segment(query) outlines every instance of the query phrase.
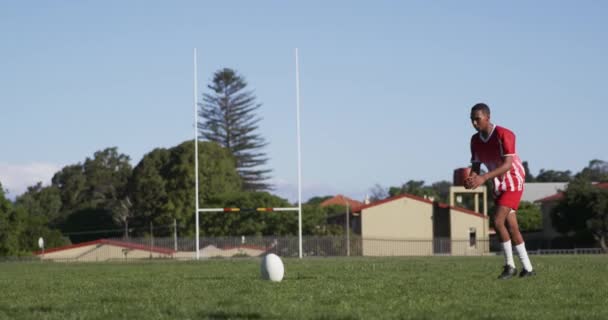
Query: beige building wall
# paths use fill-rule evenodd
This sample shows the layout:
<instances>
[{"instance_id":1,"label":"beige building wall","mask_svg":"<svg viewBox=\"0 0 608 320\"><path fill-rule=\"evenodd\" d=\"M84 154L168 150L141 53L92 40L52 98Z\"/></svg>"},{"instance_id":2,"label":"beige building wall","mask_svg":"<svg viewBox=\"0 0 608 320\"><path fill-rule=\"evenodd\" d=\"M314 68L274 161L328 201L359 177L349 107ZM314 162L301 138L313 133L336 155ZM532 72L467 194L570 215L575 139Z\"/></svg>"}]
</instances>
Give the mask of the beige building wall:
<instances>
[{"instance_id":1,"label":"beige building wall","mask_svg":"<svg viewBox=\"0 0 608 320\"><path fill-rule=\"evenodd\" d=\"M103 261L112 260L135 259L160 258L170 258L173 256L171 254L167 254L139 249L132 249L106 244L97 249L86 254L78 258L78 261Z\"/></svg>"},{"instance_id":2,"label":"beige building wall","mask_svg":"<svg viewBox=\"0 0 608 320\"><path fill-rule=\"evenodd\" d=\"M41 259L68 262L93 262L112 261L130 259L169 258L190 260L195 258L195 252L189 252L185 251L170 253L151 252L143 249L135 249L127 248L110 244L97 243L89 245L57 251L46 254L40 256ZM201 250L201 257L205 258L222 257L247 256L253 257L260 256L265 253L265 250L246 247L238 247L227 249L220 249L214 246L207 246Z\"/></svg>"},{"instance_id":3,"label":"beige building wall","mask_svg":"<svg viewBox=\"0 0 608 320\"><path fill-rule=\"evenodd\" d=\"M402 197L363 209L361 215L362 255L367 256L397 256L434 255L433 218L434 207L432 203L407 197ZM449 209L450 233L450 241L442 240L449 249L451 255L480 255L489 252L489 231L488 220L476 215L454 209ZM471 241L471 231L475 233L474 241ZM442 241L436 244L441 245Z\"/></svg>"},{"instance_id":4,"label":"beige building wall","mask_svg":"<svg viewBox=\"0 0 608 320\"><path fill-rule=\"evenodd\" d=\"M202 257L210 258L217 257L226 257L241 256L239 255L254 257L260 256L266 252L260 249L256 249L244 247L239 247L227 249L221 249L211 245L202 249L200 253Z\"/></svg>"},{"instance_id":5,"label":"beige building wall","mask_svg":"<svg viewBox=\"0 0 608 320\"><path fill-rule=\"evenodd\" d=\"M362 210L361 219L362 248L364 256L388 256L411 255L428 255L433 253L432 243L433 225L432 217L433 209L432 204L404 197Z\"/></svg>"},{"instance_id":6,"label":"beige building wall","mask_svg":"<svg viewBox=\"0 0 608 320\"><path fill-rule=\"evenodd\" d=\"M77 261L88 262L103 261L129 259L163 258L171 258L172 254L167 254L156 252L152 252L139 249L130 249L109 244L93 244L91 245L74 248L48 253L40 256L43 260L66 261Z\"/></svg>"},{"instance_id":7,"label":"beige building wall","mask_svg":"<svg viewBox=\"0 0 608 320\"><path fill-rule=\"evenodd\" d=\"M91 244L91 245L73 248L66 250L57 251L49 253L45 253L45 254L40 256L41 259L50 260L55 260L74 259L92 250L95 250L99 244Z\"/></svg>"},{"instance_id":8,"label":"beige building wall","mask_svg":"<svg viewBox=\"0 0 608 320\"><path fill-rule=\"evenodd\" d=\"M454 209L450 209L451 243L451 255L478 255L489 252L489 228L487 219L483 219L477 216L459 211ZM473 244L470 240L471 231L475 231L475 240Z\"/></svg>"}]
</instances>

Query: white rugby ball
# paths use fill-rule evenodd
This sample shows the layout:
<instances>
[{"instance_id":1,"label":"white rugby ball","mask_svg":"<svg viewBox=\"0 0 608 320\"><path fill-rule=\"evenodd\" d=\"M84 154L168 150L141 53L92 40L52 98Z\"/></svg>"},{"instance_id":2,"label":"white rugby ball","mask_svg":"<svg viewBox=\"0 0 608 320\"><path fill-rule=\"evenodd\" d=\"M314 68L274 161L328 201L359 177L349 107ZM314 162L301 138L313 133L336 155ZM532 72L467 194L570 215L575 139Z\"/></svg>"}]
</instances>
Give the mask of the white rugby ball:
<instances>
[{"instance_id":1,"label":"white rugby ball","mask_svg":"<svg viewBox=\"0 0 608 320\"><path fill-rule=\"evenodd\" d=\"M275 282L279 282L283 279L284 273L284 266L282 260L275 254L271 253L266 255L262 258L261 269L261 273L262 279L271 281Z\"/></svg>"}]
</instances>

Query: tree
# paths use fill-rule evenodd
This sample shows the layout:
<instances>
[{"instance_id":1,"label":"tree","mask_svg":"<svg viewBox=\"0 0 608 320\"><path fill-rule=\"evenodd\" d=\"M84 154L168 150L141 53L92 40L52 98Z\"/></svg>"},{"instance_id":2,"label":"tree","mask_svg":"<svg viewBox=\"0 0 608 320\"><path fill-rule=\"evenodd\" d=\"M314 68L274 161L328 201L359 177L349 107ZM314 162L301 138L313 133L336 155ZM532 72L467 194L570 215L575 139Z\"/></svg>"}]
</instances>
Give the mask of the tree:
<instances>
[{"instance_id":1,"label":"tree","mask_svg":"<svg viewBox=\"0 0 608 320\"><path fill-rule=\"evenodd\" d=\"M11 216L13 208L12 204L5 196L5 192L0 182L0 256L5 256L14 254L18 249L18 240L16 234L14 225L12 225Z\"/></svg>"},{"instance_id":2,"label":"tree","mask_svg":"<svg viewBox=\"0 0 608 320\"><path fill-rule=\"evenodd\" d=\"M19 250L23 252L31 252L39 250L36 240L41 237L44 238L46 248L51 248L69 244L58 229L57 223L61 217L60 213L62 205L60 191L56 186L51 186L43 187L40 181L33 186L28 187L27 191L16 199L15 204L15 215L23 217L22 222L22 228L18 236Z\"/></svg>"},{"instance_id":3,"label":"tree","mask_svg":"<svg viewBox=\"0 0 608 320\"><path fill-rule=\"evenodd\" d=\"M145 155L137 166L133 169L133 174L129 182L128 193L131 205L130 210L133 217L133 226L140 227L144 231L151 221L156 225L165 225L172 224L175 218L178 223L180 234L190 235L194 233L195 188L194 165L194 146L192 141L187 141L169 149L158 148ZM235 160L228 150L212 142L199 142L199 204L203 207L209 207L213 204L209 200L225 193L233 193L241 190L241 180L235 167ZM159 232L160 235L169 235L169 228ZM143 231L135 234L141 235Z\"/></svg>"},{"instance_id":4,"label":"tree","mask_svg":"<svg viewBox=\"0 0 608 320\"><path fill-rule=\"evenodd\" d=\"M369 198L371 202L374 202L388 198L388 190L379 184L375 184L370 190L370 198Z\"/></svg>"},{"instance_id":5,"label":"tree","mask_svg":"<svg viewBox=\"0 0 608 320\"><path fill-rule=\"evenodd\" d=\"M111 147L94 153L93 158L87 158L84 163L66 166L59 172L55 174L52 180L52 186L59 190L62 205L57 220L53 224L59 225L63 233L70 233L106 229L117 229L120 225L114 220L116 204L127 197L127 182L132 173L132 168L129 162L129 156L119 153L116 147ZM73 242L97 239L117 234L101 233L91 233L86 236L71 237ZM92 224L93 220L101 224Z\"/></svg>"},{"instance_id":6,"label":"tree","mask_svg":"<svg viewBox=\"0 0 608 320\"><path fill-rule=\"evenodd\" d=\"M329 235L343 235L345 231L344 229L344 225L328 224L327 221L328 217L337 214L344 214L346 211L346 207L341 205L332 205L325 207L321 207L315 204L307 204L302 206L302 215L303 219L302 224L303 234L308 235L324 236Z\"/></svg>"},{"instance_id":7,"label":"tree","mask_svg":"<svg viewBox=\"0 0 608 320\"><path fill-rule=\"evenodd\" d=\"M425 186L425 182L421 180L419 181L413 180L409 180L400 187L390 187L388 192L390 197L393 197L397 195L403 194L407 194L435 199L439 199L439 194L433 187Z\"/></svg>"},{"instance_id":8,"label":"tree","mask_svg":"<svg viewBox=\"0 0 608 320\"><path fill-rule=\"evenodd\" d=\"M580 178L595 182L601 182L608 181L608 162L596 159L590 161L588 166L584 168L581 172L576 175L577 178Z\"/></svg>"},{"instance_id":9,"label":"tree","mask_svg":"<svg viewBox=\"0 0 608 320\"><path fill-rule=\"evenodd\" d=\"M52 248L70 244L58 229L52 229L48 227L48 218L43 215L28 215L24 208L16 206L15 211L23 211L16 214L26 218L22 220L22 226L18 238L19 250L20 254L29 255L40 249L38 245L37 241L41 236L44 240L44 244L46 248Z\"/></svg>"},{"instance_id":10,"label":"tree","mask_svg":"<svg viewBox=\"0 0 608 320\"><path fill-rule=\"evenodd\" d=\"M552 223L556 230L569 238L578 245L588 245L594 242L599 243L605 252L608 252L608 190L599 188L586 179L581 178L577 178L568 185L563 198L551 211Z\"/></svg>"},{"instance_id":11,"label":"tree","mask_svg":"<svg viewBox=\"0 0 608 320\"><path fill-rule=\"evenodd\" d=\"M3 214L7 214L10 209L12 205L10 201L5 197L5 191L3 187L1 181L0 184L0 213Z\"/></svg>"},{"instance_id":12,"label":"tree","mask_svg":"<svg viewBox=\"0 0 608 320\"><path fill-rule=\"evenodd\" d=\"M124 198L126 195L127 182L132 172L132 168L129 162L129 157L124 154L119 154L116 147L112 147L94 153L94 157L86 159L83 166L87 186L85 196L89 206L94 207L102 207L108 209L111 207L113 202Z\"/></svg>"},{"instance_id":13,"label":"tree","mask_svg":"<svg viewBox=\"0 0 608 320\"><path fill-rule=\"evenodd\" d=\"M255 132L261 119L253 113L262 106L255 102L256 98L252 91L246 91L247 83L244 78L231 69L225 68L215 72L212 83L208 87L213 93L203 95L202 109L199 114L205 121L197 124L203 139L214 142L227 149L233 154L236 160L236 167L243 181L243 188L247 191L259 191L270 190L270 185L266 183L270 169L260 169L269 160L261 149L267 145L264 138Z\"/></svg>"},{"instance_id":14,"label":"tree","mask_svg":"<svg viewBox=\"0 0 608 320\"><path fill-rule=\"evenodd\" d=\"M547 170L541 169L539 173L536 178L536 182L570 182L572 179L572 174L570 170L562 171L551 170Z\"/></svg>"},{"instance_id":15,"label":"tree","mask_svg":"<svg viewBox=\"0 0 608 320\"><path fill-rule=\"evenodd\" d=\"M306 204L315 205L319 205L326 200L333 198L333 196L329 195L325 195L327 196L315 196L310 198L306 203Z\"/></svg>"},{"instance_id":16,"label":"tree","mask_svg":"<svg viewBox=\"0 0 608 320\"><path fill-rule=\"evenodd\" d=\"M62 205L60 190L55 186L43 187L41 182L39 182L33 186L28 187L26 192L17 198L15 202L15 206L22 207L31 216L40 216L45 217L53 227L58 220L59 221Z\"/></svg>"},{"instance_id":17,"label":"tree","mask_svg":"<svg viewBox=\"0 0 608 320\"><path fill-rule=\"evenodd\" d=\"M209 205L213 207L224 207L241 208L241 212L233 212L205 213L201 218L201 229L203 235L212 236L220 236L253 235L257 236L268 235L293 235L297 234L297 213L293 212L257 212L255 208L282 207L290 207L288 201L267 192L244 192L239 191L220 194L208 200Z\"/></svg>"},{"instance_id":18,"label":"tree","mask_svg":"<svg viewBox=\"0 0 608 320\"><path fill-rule=\"evenodd\" d=\"M434 200L445 203L449 203L449 200L450 188L453 184L449 181L440 181L432 184L431 187L437 195L437 198Z\"/></svg>"},{"instance_id":19,"label":"tree","mask_svg":"<svg viewBox=\"0 0 608 320\"><path fill-rule=\"evenodd\" d=\"M70 165L63 168L52 177L52 185L58 189L59 189L62 206L61 211L61 215L65 216L66 215L82 206L82 204L85 200L86 179L82 165L80 164Z\"/></svg>"},{"instance_id":20,"label":"tree","mask_svg":"<svg viewBox=\"0 0 608 320\"><path fill-rule=\"evenodd\" d=\"M539 206L533 203L525 201L521 201L520 205L517 211L517 218L519 226L522 231L533 231L540 230L542 226L542 214Z\"/></svg>"},{"instance_id":21,"label":"tree","mask_svg":"<svg viewBox=\"0 0 608 320\"><path fill-rule=\"evenodd\" d=\"M523 161L522 166L523 164L525 176L525 182L535 182L536 180L534 176L532 174L529 168L529 165L527 161Z\"/></svg>"}]
</instances>

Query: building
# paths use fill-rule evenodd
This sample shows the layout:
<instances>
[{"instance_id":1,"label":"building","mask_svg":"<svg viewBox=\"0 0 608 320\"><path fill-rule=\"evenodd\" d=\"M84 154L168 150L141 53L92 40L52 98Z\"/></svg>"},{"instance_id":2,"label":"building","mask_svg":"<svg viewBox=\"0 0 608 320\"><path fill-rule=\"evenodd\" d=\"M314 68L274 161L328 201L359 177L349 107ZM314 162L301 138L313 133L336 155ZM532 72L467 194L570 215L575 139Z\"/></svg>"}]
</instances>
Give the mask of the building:
<instances>
[{"instance_id":1,"label":"building","mask_svg":"<svg viewBox=\"0 0 608 320\"><path fill-rule=\"evenodd\" d=\"M564 191L560 191L566 188L565 187L558 192L534 201L539 204L541 209L542 217L542 230L537 237L545 242L550 242L556 238L563 235L557 232L553 226L551 215L552 210L564 196ZM608 189L608 182L594 184L597 188Z\"/></svg>"},{"instance_id":2,"label":"building","mask_svg":"<svg viewBox=\"0 0 608 320\"><path fill-rule=\"evenodd\" d=\"M44 251L35 252L43 260L91 262L134 259L169 258L173 258L176 251L170 249L153 246L107 239L100 239L91 241L49 249Z\"/></svg>"},{"instance_id":3,"label":"building","mask_svg":"<svg viewBox=\"0 0 608 320\"><path fill-rule=\"evenodd\" d=\"M178 251L159 246L155 246L151 243L145 244L109 239L99 239L92 241L86 242L54 248L43 251L39 251L35 253L40 259L61 262L92 262L149 259L180 259L189 260L195 258L195 251ZM256 256L261 256L273 247L269 247L243 244L221 246L209 244L201 248L200 254L201 258Z\"/></svg>"},{"instance_id":4,"label":"building","mask_svg":"<svg viewBox=\"0 0 608 320\"><path fill-rule=\"evenodd\" d=\"M320 204L321 207L325 207L331 205L349 206L351 209L360 207L364 204L362 202L355 200L340 194L337 195L324 201Z\"/></svg>"},{"instance_id":5,"label":"building","mask_svg":"<svg viewBox=\"0 0 608 320\"><path fill-rule=\"evenodd\" d=\"M346 216L348 213L349 219L349 224L352 231L356 234L360 234L360 218L358 208L362 207L364 203L350 198L340 194L337 195L322 202L320 204L321 207L325 207L333 205L345 206L346 211L342 213L338 213L331 215L327 217L327 223L335 225L346 226Z\"/></svg>"},{"instance_id":6,"label":"building","mask_svg":"<svg viewBox=\"0 0 608 320\"><path fill-rule=\"evenodd\" d=\"M521 201L534 202L543 198L551 196L564 190L567 186L568 182L528 182L524 184L524 190Z\"/></svg>"},{"instance_id":7,"label":"building","mask_svg":"<svg viewBox=\"0 0 608 320\"><path fill-rule=\"evenodd\" d=\"M403 194L360 207L356 210L361 216L362 255L367 256L386 256L447 254L452 255L479 255L489 252L489 234L488 217L480 213L469 210L431 201L425 198L407 194Z\"/></svg>"}]
</instances>

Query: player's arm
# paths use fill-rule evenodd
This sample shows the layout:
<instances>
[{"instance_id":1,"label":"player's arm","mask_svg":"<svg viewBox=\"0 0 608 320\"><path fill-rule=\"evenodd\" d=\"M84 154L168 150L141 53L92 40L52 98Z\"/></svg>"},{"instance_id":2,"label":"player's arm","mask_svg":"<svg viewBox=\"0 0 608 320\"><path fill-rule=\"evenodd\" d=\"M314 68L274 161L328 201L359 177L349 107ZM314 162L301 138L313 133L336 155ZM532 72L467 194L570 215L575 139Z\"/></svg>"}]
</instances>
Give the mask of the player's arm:
<instances>
[{"instance_id":1,"label":"player's arm","mask_svg":"<svg viewBox=\"0 0 608 320\"><path fill-rule=\"evenodd\" d=\"M501 165L487 173L480 175L473 176L468 183L469 187L473 189L483 184L488 180L503 175L511 169L513 165L513 157L515 154L515 136L511 131L507 131L499 135L499 138L503 147L503 151L504 153L502 157L503 160Z\"/></svg>"},{"instance_id":2,"label":"player's arm","mask_svg":"<svg viewBox=\"0 0 608 320\"><path fill-rule=\"evenodd\" d=\"M469 176L478 175L480 174L481 168L481 162L472 162L471 170L469 174Z\"/></svg>"},{"instance_id":3,"label":"player's arm","mask_svg":"<svg viewBox=\"0 0 608 320\"><path fill-rule=\"evenodd\" d=\"M479 177L482 181L477 185L480 185L484 183L488 180L504 174L509 171L512 167L513 163L513 159L512 155L507 155L503 157L503 162L500 166L493 170L489 172L482 175L479 175Z\"/></svg>"},{"instance_id":4,"label":"player's arm","mask_svg":"<svg viewBox=\"0 0 608 320\"><path fill-rule=\"evenodd\" d=\"M512 132L507 130L501 134L499 134L499 138L503 147L503 152L504 152L502 157L503 161L501 165L493 170L487 173L480 176L484 180L479 184L485 183L488 179L492 179L496 177L500 176L508 172L512 168L513 164L513 157L515 154L515 136Z\"/></svg>"},{"instance_id":5,"label":"player's arm","mask_svg":"<svg viewBox=\"0 0 608 320\"><path fill-rule=\"evenodd\" d=\"M474 162L476 161L472 162L471 171L470 169L469 175L465 180L465 181L464 185L466 189L472 189L476 188L473 183L474 179L480 175L481 166L481 162Z\"/></svg>"},{"instance_id":6,"label":"player's arm","mask_svg":"<svg viewBox=\"0 0 608 320\"><path fill-rule=\"evenodd\" d=\"M470 176L465 186L469 189L474 189L483 184L488 180L493 178L504 174L510 170L512 166L513 157L511 155L503 156L503 161L502 165L491 171L482 175L478 175Z\"/></svg>"},{"instance_id":7,"label":"player's arm","mask_svg":"<svg viewBox=\"0 0 608 320\"><path fill-rule=\"evenodd\" d=\"M474 136L473 138L472 136L470 145L471 157L471 171L470 171L468 176L465 180L464 186L468 189L472 189L472 181L474 177L480 175L481 166L481 162L479 161L474 148L473 140Z\"/></svg>"}]
</instances>

